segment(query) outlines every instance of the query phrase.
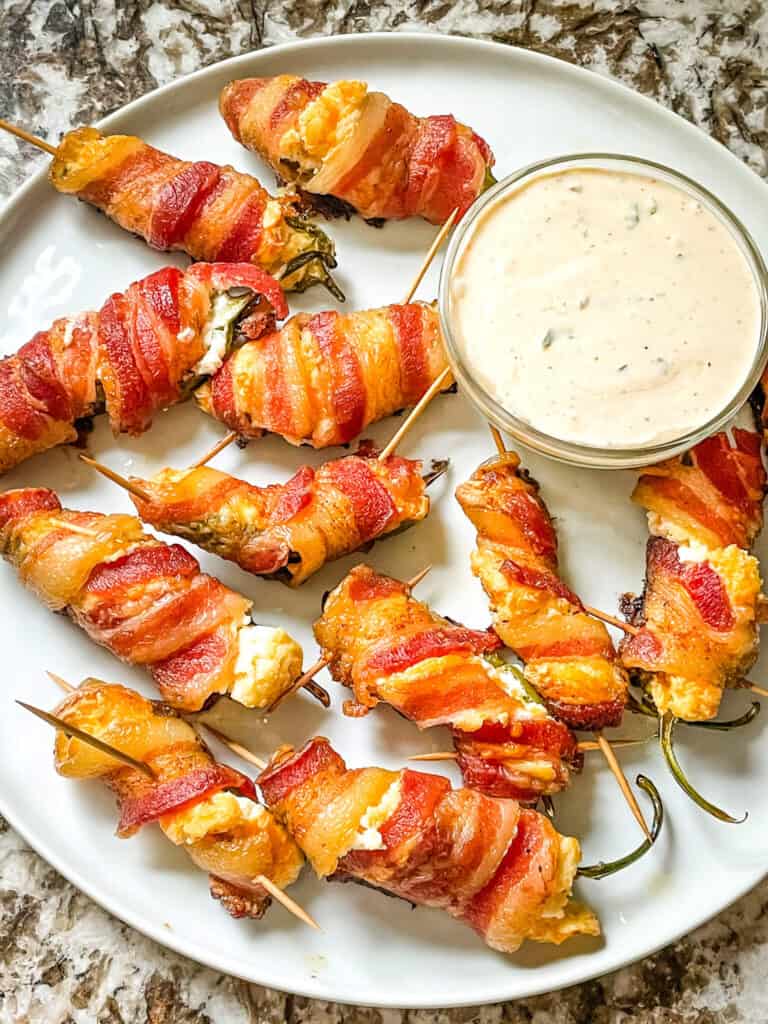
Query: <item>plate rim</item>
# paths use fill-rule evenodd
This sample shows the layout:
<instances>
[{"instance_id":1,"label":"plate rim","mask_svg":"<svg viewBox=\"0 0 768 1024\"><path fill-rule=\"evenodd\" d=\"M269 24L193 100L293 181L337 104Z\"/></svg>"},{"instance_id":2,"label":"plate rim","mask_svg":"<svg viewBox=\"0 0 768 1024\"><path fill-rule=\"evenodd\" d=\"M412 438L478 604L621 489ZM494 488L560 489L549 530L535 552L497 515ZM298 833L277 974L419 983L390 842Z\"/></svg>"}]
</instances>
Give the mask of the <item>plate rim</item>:
<instances>
[{"instance_id":1,"label":"plate rim","mask_svg":"<svg viewBox=\"0 0 768 1024\"><path fill-rule=\"evenodd\" d=\"M43 837L33 834L8 811L4 794L0 789L0 813L31 848L69 882L95 902L104 911L165 948L220 973L288 994L378 1009L441 1009L482 1006L512 1000L525 999L604 977L648 957L669 946L724 912L768 877L768 866L742 885L717 910L692 915L683 927L674 929L639 955L621 956L610 968L583 969L590 961L590 953L572 961L559 961L566 976L555 984L535 982L539 969L532 967L524 985L511 990L503 985L469 1001L454 998L439 1002L429 997L413 1001L407 1008L392 1000L363 1000L319 978L297 979L296 986L285 990L259 972L257 961L250 975L239 973L226 964L225 956L196 949L197 941L145 921L139 914L90 883L77 866L71 867ZM155 102L159 96L177 92L225 67L237 70L265 53L291 54L302 50L360 46L367 42L395 47L401 40L464 49L491 50L498 54L513 51L517 59L543 68L555 63L579 80L593 82L599 90L627 95L643 103L683 132L717 143L710 135L672 110L611 76L605 76L570 61L517 45L449 33L410 30L402 31L351 32L336 36L320 36L271 44L214 62L153 89L93 123L96 128L108 128L116 121L141 111L142 107ZM48 176L45 165L14 190L0 208L0 225L15 214L30 193ZM753 175L755 181L768 188L768 183L723 145L724 154Z\"/></svg>"}]
</instances>

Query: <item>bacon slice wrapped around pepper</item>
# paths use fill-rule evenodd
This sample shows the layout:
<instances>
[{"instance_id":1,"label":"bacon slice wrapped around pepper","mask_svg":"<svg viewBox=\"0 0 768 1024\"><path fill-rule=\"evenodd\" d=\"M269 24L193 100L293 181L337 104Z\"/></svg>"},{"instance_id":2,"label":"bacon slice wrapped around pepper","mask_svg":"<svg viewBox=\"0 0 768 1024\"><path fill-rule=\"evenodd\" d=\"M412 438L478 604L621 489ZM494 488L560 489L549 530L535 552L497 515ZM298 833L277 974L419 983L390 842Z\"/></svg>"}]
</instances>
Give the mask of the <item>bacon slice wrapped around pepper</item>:
<instances>
[{"instance_id":1,"label":"bacon slice wrapped around pepper","mask_svg":"<svg viewBox=\"0 0 768 1024\"><path fill-rule=\"evenodd\" d=\"M165 533L187 538L204 549L235 562L247 572L274 577L292 586L300 585L327 562L338 559L387 534L426 517L430 507L419 462L393 455L380 462L371 442L362 442L357 453L316 468L303 466L285 484L258 487L206 466L180 471L164 470L151 479L139 481L142 490L152 495L150 501L132 497L142 520Z\"/></svg>"},{"instance_id":2,"label":"bacon slice wrapped around pepper","mask_svg":"<svg viewBox=\"0 0 768 1024\"><path fill-rule=\"evenodd\" d=\"M294 684L302 669L302 650L284 630L252 624L248 615L253 602L200 571L199 563L181 545L168 545L144 532L139 518L62 509L55 492L44 488L28 488L0 493L0 552L17 570L21 579L51 610L64 611L95 641L126 662L147 668L165 701L184 711L196 711L223 693L247 707L267 708Z\"/></svg>"},{"instance_id":3,"label":"bacon slice wrapped around pepper","mask_svg":"<svg viewBox=\"0 0 768 1024\"><path fill-rule=\"evenodd\" d=\"M416 403L447 365L435 305L414 303L343 314L332 311L295 315L279 330L233 352L213 378L195 393L200 408L246 438L259 437L268 432L279 434L293 444L309 444L317 448L345 444L356 438L368 425Z\"/></svg>"},{"instance_id":4,"label":"bacon slice wrapped around pepper","mask_svg":"<svg viewBox=\"0 0 768 1024\"><path fill-rule=\"evenodd\" d=\"M166 704L149 700L127 687L88 679L55 709L61 719L146 764L154 771L154 779L75 739L58 732L55 745L55 767L62 776L79 779L100 778L116 795L120 816L117 834L125 839L144 825L156 821L173 844L183 847L194 863L209 874L211 895L234 917L262 918L271 901L264 888L254 880L263 874L283 890L297 879L303 864L302 854L285 829L257 799L252 781L234 769L216 762L193 728Z\"/></svg>"},{"instance_id":5,"label":"bacon slice wrapped around pepper","mask_svg":"<svg viewBox=\"0 0 768 1024\"><path fill-rule=\"evenodd\" d=\"M472 555L472 568L489 598L495 629L504 642L525 662L524 677L541 696L553 714L572 728L593 730L620 724L627 697L627 680L604 624L586 614L578 597L562 581L558 574L556 533L536 483L521 469L519 455L510 451L483 464L468 481L459 486L455 496L477 530L477 543Z\"/></svg>"},{"instance_id":6,"label":"bacon slice wrapped around pepper","mask_svg":"<svg viewBox=\"0 0 768 1024\"><path fill-rule=\"evenodd\" d=\"M512 954L526 939L558 944L575 935L599 935L599 923L591 911L571 898L571 889L580 856L578 840L560 835L546 818L533 810L521 810L515 801L490 797L469 789L452 789L447 778L411 770L389 771L378 768L350 769L324 738L316 738L288 759L277 757L258 780L267 805L285 825L320 878L363 883L419 905L441 909L474 929L491 948Z\"/></svg>"},{"instance_id":7,"label":"bacon slice wrapped around pepper","mask_svg":"<svg viewBox=\"0 0 768 1024\"><path fill-rule=\"evenodd\" d=\"M322 615L313 630L335 680L353 689L355 701L345 704L344 712L353 716L364 715L379 702L387 703L422 729L444 724L451 727L459 766L466 784L490 795L512 797L532 804L541 796L559 791L568 783L570 770L581 765L574 737L564 725L554 720L539 701L533 700L512 671L492 665L483 657L501 647L494 632L470 630L443 618L412 597L407 585L362 565L354 569L326 599Z\"/></svg>"},{"instance_id":8,"label":"bacon slice wrapped around pepper","mask_svg":"<svg viewBox=\"0 0 768 1024\"><path fill-rule=\"evenodd\" d=\"M761 589L759 563L748 551L761 528L766 476L761 457L761 442L758 433L735 428L732 443L724 432L705 440L684 455L643 470L631 499L647 510L650 535L647 550L645 590L638 601L628 595L623 605L640 632L623 640L620 651L624 665L646 684L660 713L692 721L712 718L717 714L724 687L741 682L756 659L758 647L757 607Z\"/></svg>"},{"instance_id":9,"label":"bacon slice wrapped around pepper","mask_svg":"<svg viewBox=\"0 0 768 1024\"><path fill-rule=\"evenodd\" d=\"M115 433L138 435L150 426L154 413L188 397L193 386L220 366L228 350L241 337L256 338L288 314L281 286L261 270L247 264L198 264L183 272L174 267L166 267L131 285L124 293L114 293L99 311L59 318L49 329L38 333L15 354L0 360L0 472L5 472L32 455L77 439L77 421L106 410Z\"/></svg>"},{"instance_id":10,"label":"bacon slice wrapped around pepper","mask_svg":"<svg viewBox=\"0 0 768 1024\"><path fill-rule=\"evenodd\" d=\"M274 77L245 79L229 83L220 94L220 111L235 139L267 161L281 179L295 184L311 196L336 198L367 219L401 219L417 215L435 224L443 223L456 207L462 215L490 182L494 156L484 140L449 114L419 118L380 92L369 92L364 81L313 82L287 74Z\"/></svg>"},{"instance_id":11,"label":"bacon slice wrapped around pepper","mask_svg":"<svg viewBox=\"0 0 768 1024\"><path fill-rule=\"evenodd\" d=\"M282 282L287 291L302 291L316 283L328 284L335 295L342 298L327 271L336 265L333 242L319 229L304 220L299 195L287 191L273 198L253 176L207 161L188 162L171 156L130 135L103 136L97 129L85 127L66 133L60 142L49 172L50 181L59 192L74 195L96 207L121 227L142 238L156 250L181 250L197 261L251 263L268 272L284 271Z\"/></svg>"}]
</instances>

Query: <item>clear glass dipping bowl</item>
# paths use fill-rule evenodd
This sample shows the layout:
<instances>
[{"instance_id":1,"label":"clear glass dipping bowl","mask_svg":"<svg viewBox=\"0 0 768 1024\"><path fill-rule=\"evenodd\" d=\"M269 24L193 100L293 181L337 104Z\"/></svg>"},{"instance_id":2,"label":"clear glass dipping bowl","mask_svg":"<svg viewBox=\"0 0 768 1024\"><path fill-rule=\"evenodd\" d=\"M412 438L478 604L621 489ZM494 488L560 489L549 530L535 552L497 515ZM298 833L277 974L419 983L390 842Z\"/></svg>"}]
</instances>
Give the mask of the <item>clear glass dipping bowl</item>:
<instances>
[{"instance_id":1,"label":"clear glass dipping bowl","mask_svg":"<svg viewBox=\"0 0 768 1024\"><path fill-rule=\"evenodd\" d=\"M584 153L555 158L531 164L503 179L479 197L455 229L442 264L439 291L439 313L449 361L458 385L490 422L516 440L536 451L564 462L585 467L611 469L636 467L657 462L686 450L726 425L745 403L758 383L768 355L768 310L767 271L758 247L743 224L716 196L689 178L666 166L637 157L603 153ZM613 448L577 443L542 432L498 403L474 377L471 368L464 363L452 330L451 285L455 268L479 218L494 201L541 177L572 169L596 169L640 174L656 178L676 187L700 202L728 228L752 272L760 306L760 325L754 360L742 386L723 409L705 423L681 435L661 442L635 447Z\"/></svg>"}]
</instances>

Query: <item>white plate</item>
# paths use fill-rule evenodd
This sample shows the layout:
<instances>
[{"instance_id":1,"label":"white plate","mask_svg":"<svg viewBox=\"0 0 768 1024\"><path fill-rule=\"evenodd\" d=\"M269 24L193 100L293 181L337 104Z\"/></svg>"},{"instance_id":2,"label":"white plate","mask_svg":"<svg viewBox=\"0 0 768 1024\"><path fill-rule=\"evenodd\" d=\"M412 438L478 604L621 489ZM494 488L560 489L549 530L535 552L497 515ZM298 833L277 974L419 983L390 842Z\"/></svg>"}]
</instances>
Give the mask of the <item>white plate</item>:
<instances>
[{"instance_id":1,"label":"white plate","mask_svg":"<svg viewBox=\"0 0 768 1024\"><path fill-rule=\"evenodd\" d=\"M751 819L741 827L718 824L697 811L677 790L651 746L622 755L628 772L646 771L658 780L669 818L657 849L633 869L611 879L577 885L603 919L604 941L570 941L559 950L531 944L513 958L491 953L469 930L435 911L419 910L360 887L318 884L308 870L293 893L323 925L318 935L274 907L263 922L233 921L208 898L206 878L152 828L130 842L115 839L113 801L101 785L60 780L51 767L51 732L12 704L16 696L50 707L58 697L42 670L50 668L73 680L91 674L149 689L145 678L93 646L66 619L48 614L5 567L0 570L0 645L6 664L0 720L2 811L36 849L69 879L122 919L164 944L224 972L285 990L342 1002L414 1007L492 1002L559 988L612 970L674 940L726 906L760 880L768 855L768 759L760 720L735 736L680 729L681 756L706 795L737 813L748 807ZM490 140L502 174L536 159L579 150L623 151L669 163L720 194L768 250L768 207L764 185L723 148L663 109L609 80L543 56L488 43L428 35L405 34L339 37L277 47L211 67L138 101L103 122L110 131L131 131L180 156L229 162L272 181L260 162L233 142L215 109L218 91L229 78L292 72L318 79L364 78L421 114L450 111ZM110 292L168 262L89 209L53 192L40 174L8 204L0 221L0 294L2 349L10 352L58 314L100 304ZM434 511L426 524L377 546L369 558L378 567L405 578L429 562L435 567L418 592L442 611L473 625L488 623L486 603L467 566L473 535L451 492L492 449L486 426L459 395L437 400L405 443L404 454L453 458L451 479L435 488ZM633 475L576 471L531 456L528 460L559 523L567 579L590 604L614 610L618 592L641 586L645 536L643 517L627 503ZM268 723L228 710L225 724L258 751L267 753L278 741L300 743L317 732L329 736L352 765L401 766L408 754L445 745L440 731L422 735L383 706L363 721L345 720L339 711L343 694L330 683L334 706L328 714L304 696L286 706ZM435 230L424 223L391 224L379 232L358 221L332 224L350 308L387 303L401 297ZM557 802L558 825L583 837L585 861L614 857L636 843L639 835L606 769L591 756L587 770ZM164 464L187 465L224 432L190 406L171 410L139 441L113 440L102 421L93 436L93 451L120 471L150 472ZM305 643L308 664L316 652L309 628L323 594L357 559L329 566L298 593L249 577L229 564L203 554L203 566L252 596L262 621L284 624ZM59 449L37 458L6 478L3 485L47 484L75 508L126 511L125 496L81 465L72 451ZM222 454L217 464L259 482L285 479L302 461L323 459L273 438ZM741 713L748 696L736 693L726 700L726 713ZM316 290L292 308L320 308L326 298ZM371 431L381 441L396 427L392 419ZM436 268L420 293L435 294Z\"/></svg>"}]
</instances>

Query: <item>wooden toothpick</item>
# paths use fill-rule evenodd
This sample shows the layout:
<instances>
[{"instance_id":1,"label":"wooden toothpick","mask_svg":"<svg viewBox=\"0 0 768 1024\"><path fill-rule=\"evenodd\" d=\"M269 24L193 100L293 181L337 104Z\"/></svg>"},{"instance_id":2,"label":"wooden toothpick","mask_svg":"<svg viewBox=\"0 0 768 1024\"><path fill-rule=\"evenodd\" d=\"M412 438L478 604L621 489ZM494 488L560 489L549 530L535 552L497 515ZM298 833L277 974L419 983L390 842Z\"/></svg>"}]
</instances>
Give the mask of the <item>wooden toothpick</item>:
<instances>
[{"instance_id":1,"label":"wooden toothpick","mask_svg":"<svg viewBox=\"0 0 768 1024\"><path fill-rule=\"evenodd\" d=\"M252 764L260 770L264 770L267 766L267 762L260 758L247 748L243 746L238 742L231 739L215 727L206 722L200 722L196 723L208 731L220 742L244 760Z\"/></svg>"},{"instance_id":2,"label":"wooden toothpick","mask_svg":"<svg viewBox=\"0 0 768 1024\"><path fill-rule=\"evenodd\" d=\"M123 476L110 468L87 455L80 453L79 458L85 463L102 475L111 481L141 500L149 503L153 499L149 492L133 481Z\"/></svg>"},{"instance_id":3,"label":"wooden toothpick","mask_svg":"<svg viewBox=\"0 0 768 1024\"><path fill-rule=\"evenodd\" d=\"M408 760L412 761L427 762L438 762L450 760L457 760L457 755L455 751L437 751L420 754L410 755ZM577 743L577 749L583 753L597 751L601 749L599 742L595 741L581 741ZM618 739L613 741L613 745L618 747L642 745L648 742L649 738L641 739Z\"/></svg>"},{"instance_id":4,"label":"wooden toothpick","mask_svg":"<svg viewBox=\"0 0 768 1024\"><path fill-rule=\"evenodd\" d=\"M636 635L641 632L639 628L627 622L600 610L588 605L582 605L585 612L591 616L617 628L627 634L632 635Z\"/></svg>"},{"instance_id":5,"label":"wooden toothpick","mask_svg":"<svg viewBox=\"0 0 768 1024\"><path fill-rule=\"evenodd\" d=\"M429 249L414 279L403 300L403 304L407 304L411 302L412 298L422 281L436 254L452 227L460 210L456 207L442 226Z\"/></svg>"},{"instance_id":6,"label":"wooden toothpick","mask_svg":"<svg viewBox=\"0 0 768 1024\"><path fill-rule=\"evenodd\" d=\"M58 151L56 147L50 144L46 141L28 132L24 129L11 123L4 119L0 118L0 128L6 131L24 141L33 145L39 149L44 151L56 157Z\"/></svg>"},{"instance_id":7,"label":"wooden toothpick","mask_svg":"<svg viewBox=\"0 0 768 1024\"><path fill-rule=\"evenodd\" d=\"M53 518L50 521L59 527L73 533L93 538L98 537L98 532L63 519Z\"/></svg>"},{"instance_id":8,"label":"wooden toothpick","mask_svg":"<svg viewBox=\"0 0 768 1024\"><path fill-rule=\"evenodd\" d=\"M255 881L261 885L264 889L288 911L304 923L316 930L321 931L319 924L297 903L266 876L262 874L256 876Z\"/></svg>"},{"instance_id":9,"label":"wooden toothpick","mask_svg":"<svg viewBox=\"0 0 768 1024\"><path fill-rule=\"evenodd\" d=\"M61 689L68 693L74 692L75 688L60 676L46 669L46 673L52 681L56 683Z\"/></svg>"},{"instance_id":10,"label":"wooden toothpick","mask_svg":"<svg viewBox=\"0 0 768 1024\"><path fill-rule=\"evenodd\" d=\"M447 383L451 375L450 367L445 367L404 420L378 457L379 461L384 461L394 452L405 435L412 427L435 396Z\"/></svg>"},{"instance_id":11,"label":"wooden toothpick","mask_svg":"<svg viewBox=\"0 0 768 1024\"><path fill-rule=\"evenodd\" d=\"M601 751L609 765L631 811L647 839L651 841L651 834L636 798L610 744L599 730L594 735Z\"/></svg>"},{"instance_id":12,"label":"wooden toothpick","mask_svg":"<svg viewBox=\"0 0 768 1024\"><path fill-rule=\"evenodd\" d=\"M237 431L231 431L222 438L204 455L198 460L191 465L191 469L199 468L205 465L217 455L237 439L239 435Z\"/></svg>"},{"instance_id":13,"label":"wooden toothpick","mask_svg":"<svg viewBox=\"0 0 768 1024\"><path fill-rule=\"evenodd\" d=\"M157 777L154 769L147 763L137 759L106 742L75 726L56 715L19 700L16 700L17 704L66 735L74 738L132 768L141 772L153 780Z\"/></svg>"}]
</instances>

